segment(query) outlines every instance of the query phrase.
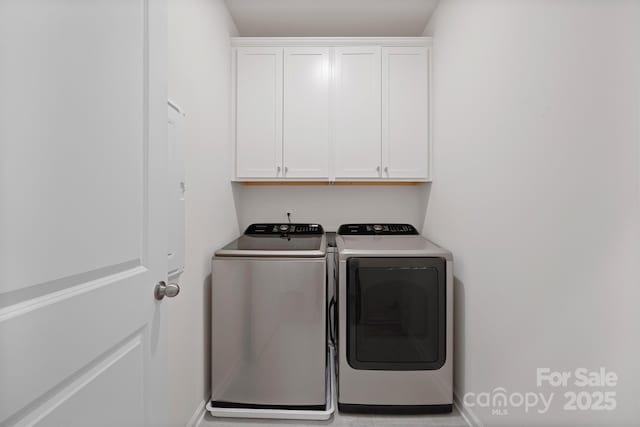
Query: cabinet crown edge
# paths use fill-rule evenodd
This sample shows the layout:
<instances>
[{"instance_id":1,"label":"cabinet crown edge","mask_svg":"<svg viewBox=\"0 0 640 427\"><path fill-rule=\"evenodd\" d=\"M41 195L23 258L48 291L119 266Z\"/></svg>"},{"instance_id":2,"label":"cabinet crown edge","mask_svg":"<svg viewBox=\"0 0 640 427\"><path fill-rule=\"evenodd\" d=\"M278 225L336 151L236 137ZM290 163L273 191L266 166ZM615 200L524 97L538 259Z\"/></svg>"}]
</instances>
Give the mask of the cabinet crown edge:
<instances>
[{"instance_id":1,"label":"cabinet crown edge","mask_svg":"<svg viewBox=\"0 0 640 427\"><path fill-rule=\"evenodd\" d=\"M231 37L231 47L270 46L286 47L291 46L322 46L326 47L375 45L384 47L401 46L411 47L415 46L422 47L432 47L432 37L423 36L419 37Z\"/></svg>"}]
</instances>

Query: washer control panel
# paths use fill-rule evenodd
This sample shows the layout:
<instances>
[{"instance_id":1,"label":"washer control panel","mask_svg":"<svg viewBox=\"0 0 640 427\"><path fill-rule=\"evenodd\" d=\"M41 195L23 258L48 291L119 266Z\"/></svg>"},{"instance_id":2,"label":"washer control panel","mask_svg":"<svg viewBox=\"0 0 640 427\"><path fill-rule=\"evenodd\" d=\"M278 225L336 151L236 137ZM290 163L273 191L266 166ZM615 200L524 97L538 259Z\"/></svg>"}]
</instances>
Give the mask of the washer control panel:
<instances>
[{"instance_id":1,"label":"washer control panel","mask_svg":"<svg viewBox=\"0 0 640 427\"><path fill-rule=\"evenodd\" d=\"M322 226L318 224L300 223L258 223L256 224L251 224L246 230L244 234L247 235L281 235L285 234L290 235L322 235L324 231Z\"/></svg>"},{"instance_id":2,"label":"washer control panel","mask_svg":"<svg viewBox=\"0 0 640 427\"><path fill-rule=\"evenodd\" d=\"M409 224L389 224L382 223L378 224L344 224L339 227L338 234L343 235L417 235L419 234L415 227Z\"/></svg>"}]
</instances>

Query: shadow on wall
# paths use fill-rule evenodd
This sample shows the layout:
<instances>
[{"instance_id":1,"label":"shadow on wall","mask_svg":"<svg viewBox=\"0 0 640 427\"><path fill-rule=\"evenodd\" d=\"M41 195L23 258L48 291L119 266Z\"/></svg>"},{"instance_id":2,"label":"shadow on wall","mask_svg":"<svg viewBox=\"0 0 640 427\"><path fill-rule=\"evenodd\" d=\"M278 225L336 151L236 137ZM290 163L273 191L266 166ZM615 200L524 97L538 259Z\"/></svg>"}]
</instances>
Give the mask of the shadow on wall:
<instances>
[{"instance_id":1,"label":"shadow on wall","mask_svg":"<svg viewBox=\"0 0 640 427\"><path fill-rule=\"evenodd\" d=\"M430 196L432 186L431 183L420 185L421 191L422 189L419 199L421 203L419 207L420 216L417 223L413 224L422 232L423 228L423 224L425 223L426 219L426 215L428 208L428 204Z\"/></svg>"},{"instance_id":2,"label":"shadow on wall","mask_svg":"<svg viewBox=\"0 0 640 427\"><path fill-rule=\"evenodd\" d=\"M458 390L464 390L464 385L458 382L465 377L464 366L463 362L466 350L465 346L466 338L465 314L466 302L466 290L463 282L454 276L454 356L454 394L456 398L461 400L464 397L457 395ZM454 255L454 266L455 264L455 253Z\"/></svg>"},{"instance_id":3,"label":"shadow on wall","mask_svg":"<svg viewBox=\"0 0 640 427\"><path fill-rule=\"evenodd\" d=\"M241 196L242 190L241 188L243 184L236 182L231 182L232 193L236 210L236 213L239 231L241 233L243 233L246 226L245 224L240 222L241 212L244 208L243 199Z\"/></svg>"},{"instance_id":4,"label":"shadow on wall","mask_svg":"<svg viewBox=\"0 0 640 427\"><path fill-rule=\"evenodd\" d=\"M202 300L204 317L203 315L203 339L205 344L204 349L205 347L206 356L204 360L205 390L205 394L210 393L211 387L211 334L212 336L211 327L212 322L211 305L211 301L212 277L210 273L205 278L202 285Z\"/></svg>"},{"instance_id":5,"label":"shadow on wall","mask_svg":"<svg viewBox=\"0 0 640 427\"><path fill-rule=\"evenodd\" d=\"M240 231L244 230L249 224L257 222L279 222L287 220L286 212L290 210L292 222L317 222L323 225L327 231L335 231L340 224L358 222L400 222L413 224L418 230L422 230L431 189L431 183L412 185L334 185L284 186L280 185L268 186L255 186L238 183L231 183Z\"/></svg>"}]
</instances>

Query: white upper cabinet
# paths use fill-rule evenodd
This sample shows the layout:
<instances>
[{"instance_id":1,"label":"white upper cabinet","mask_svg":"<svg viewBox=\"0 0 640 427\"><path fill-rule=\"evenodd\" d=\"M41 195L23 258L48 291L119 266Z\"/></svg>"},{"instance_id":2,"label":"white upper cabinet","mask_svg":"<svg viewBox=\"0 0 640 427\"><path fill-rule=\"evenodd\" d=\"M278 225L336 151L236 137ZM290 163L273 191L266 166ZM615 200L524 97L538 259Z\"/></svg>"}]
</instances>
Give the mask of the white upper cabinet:
<instances>
[{"instance_id":1,"label":"white upper cabinet","mask_svg":"<svg viewBox=\"0 0 640 427\"><path fill-rule=\"evenodd\" d=\"M235 179L241 181L297 180L302 181L430 181L430 37L388 38L232 38L235 58L232 74L234 95L233 113L235 136Z\"/></svg>"},{"instance_id":2,"label":"white upper cabinet","mask_svg":"<svg viewBox=\"0 0 640 427\"><path fill-rule=\"evenodd\" d=\"M336 178L379 178L381 171L381 48L377 46L363 46L359 47L335 47L334 78L335 97L334 118L334 161Z\"/></svg>"},{"instance_id":3,"label":"white upper cabinet","mask_svg":"<svg viewBox=\"0 0 640 427\"><path fill-rule=\"evenodd\" d=\"M427 47L384 47L382 51L382 155L383 179L408 178L425 180L429 178L429 83L429 59Z\"/></svg>"},{"instance_id":4,"label":"white upper cabinet","mask_svg":"<svg viewBox=\"0 0 640 427\"><path fill-rule=\"evenodd\" d=\"M236 50L235 97L236 101L235 112L235 135L236 173L238 178L278 178L282 176L282 105L283 91L282 48L274 47L241 47Z\"/></svg>"},{"instance_id":5,"label":"white upper cabinet","mask_svg":"<svg viewBox=\"0 0 640 427\"><path fill-rule=\"evenodd\" d=\"M284 91L283 150L284 178L328 178L329 168L329 49L325 47L295 47L284 49Z\"/></svg>"}]
</instances>

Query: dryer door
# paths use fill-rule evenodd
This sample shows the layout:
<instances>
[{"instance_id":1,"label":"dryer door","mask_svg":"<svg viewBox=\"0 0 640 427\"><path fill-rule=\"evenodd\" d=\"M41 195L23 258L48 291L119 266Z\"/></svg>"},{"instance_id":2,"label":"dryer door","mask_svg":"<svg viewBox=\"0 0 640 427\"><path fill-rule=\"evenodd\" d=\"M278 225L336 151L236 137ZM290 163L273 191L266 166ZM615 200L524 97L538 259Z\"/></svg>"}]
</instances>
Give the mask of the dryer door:
<instances>
[{"instance_id":1,"label":"dryer door","mask_svg":"<svg viewBox=\"0 0 640 427\"><path fill-rule=\"evenodd\" d=\"M348 260L347 297L347 361L355 369L380 370L438 370L445 363L446 351L446 261L442 258L353 258Z\"/></svg>"}]
</instances>

